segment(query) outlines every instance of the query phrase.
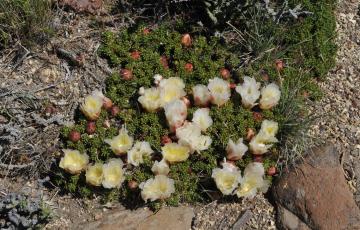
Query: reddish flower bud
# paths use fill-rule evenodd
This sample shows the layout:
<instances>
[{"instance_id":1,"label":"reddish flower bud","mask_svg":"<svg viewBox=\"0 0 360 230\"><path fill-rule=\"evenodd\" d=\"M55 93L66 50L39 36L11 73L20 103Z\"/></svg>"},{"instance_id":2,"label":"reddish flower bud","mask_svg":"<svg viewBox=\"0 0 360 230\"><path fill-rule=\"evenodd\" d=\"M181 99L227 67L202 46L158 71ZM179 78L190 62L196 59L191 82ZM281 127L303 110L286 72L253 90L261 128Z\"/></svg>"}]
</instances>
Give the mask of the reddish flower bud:
<instances>
[{"instance_id":1,"label":"reddish flower bud","mask_svg":"<svg viewBox=\"0 0 360 230\"><path fill-rule=\"evenodd\" d=\"M267 174L270 176L272 176L276 174L276 167L272 166L267 170Z\"/></svg>"},{"instance_id":2,"label":"reddish flower bud","mask_svg":"<svg viewBox=\"0 0 360 230\"><path fill-rule=\"evenodd\" d=\"M255 135L255 131L251 128L248 128L247 131L246 140L250 141Z\"/></svg>"},{"instance_id":3,"label":"reddish flower bud","mask_svg":"<svg viewBox=\"0 0 360 230\"><path fill-rule=\"evenodd\" d=\"M161 137L161 144L164 145L172 142L171 138L167 135L165 135Z\"/></svg>"},{"instance_id":4,"label":"reddish flower bud","mask_svg":"<svg viewBox=\"0 0 360 230\"><path fill-rule=\"evenodd\" d=\"M150 33L150 29L148 28L144 28L142 32L143 32L144 35L148 35Z\"/></svg>"},{"instance_id":5,"label":"reddish flower bud","mask_svg":"<svg viewBox=\"0 0 360 230\"><path fill-rule=\"evenodd\" d=\"M103 108L107 110L111 109L113 105L112 100L106 97L103 99Z\"/></svg>"},{"instance_id":6,"label":"reddish flower bud","mask_svg":"<svg viewBox=\"0 0 360 230\"><path fill-rule=\"evenodd\" d=\"M81 139L81 135L80 132L76 131L77 130L72 130L69 134L68 139L69 137L69 140L73 142L77 142Z\"/></svg>"},{"instance_id":7,"label":"reddish flower bud","mask_svg":"<svg viewBox=\"0 0 360 230\"><path fill-rule=\"evenodd\" d=\"M181 39L181 44L186 47L190 47L192 43L192 40L190 35L188 34L184 34Z\"/></svg>"},{"instance_id":8,"label":"reddish flower bud","mask_svg":"<svg viewBox=\"0 0 360 230\"><path fill-rule=\"evenodd\" d=\"M164 69L168 69L169 67L168 62L168 58L165 56L163 56L160 58L160 62L164 68Z\"/></svg>"},{"instance_id":9,"label":"reddish flower bud","mask_svg":"<svg viewBox=\"0 0 360 230\"><path fill-rule=\"evenodd\" d=\"M221 68L220 70L220 74L221 76L224 80L228 80L230 77L230 71L229 70L225 68Z\"/></svg>"},{"instance_id":10,"label":"reddish flower bud","mask_svg":"<svg viewBox=\"0 0 360 230\"><path fill-rule=\"evenodd\" d=\"M121 77L125 80L131 80L133 77L132 71L127 69L121 69L120 72Z\"/></svg>"},{"instance_id":11,"label":"reddish flower bud","mask_svg":"<svg viewBox=\"0 0 360 230\"><path fill-rule=\"evenodd\" d=\"M131 190L136 190L138 188L138 184L135 180L131 180L129 181L128 182L128 186L130 189Z\"/></svg>"},{"instance_id":12,"label":"reddish flower bud","mask_svg":"<svg viewBox=\"0 0 360 230\"><path fill-rule=\"evenodd\" d=\"M104 128L110 128L111 126L111 124L109 120L104 120L103 125Z\"/></svg>"},{"instance_id":13,"label":"reddish flower bud","mask_svg":"<svg viewBox=\"0 0 360 230\"><path fill-rule=\"evenodd\" d=\"M91 135L91 134L95 133L96 129L96 123L92 121L90 121L87 123L86 130L87 134Z\"/></svg>"},{"instance_id":14,"label":"reddish flower bud","mask_svg":"<svg viewBox=\"0 0 360 230\"><path fill-rule=\"evenodd\" d=\"M253 119L258 122L261 122L263 119L263 117L261 113L259 112L253 112Z\"/></svg>"},{"instance_id":15,"label":"reddish flower bud","mask_svg":"<svg viewBox=\"0 0 360 230\"><path fill-rule=\"evenodd\" d=\"M185 96L180 99L185 103L185 104L188 108L192 105L191 104L190 100L186 97Z\"/></svg>"},{"instance_id":16,"label":"reddish flower bud","mask_svg":"<svg viewBox=\"0 0 360 230\"><path fill-rule=\"evenodd\" d=\"M275 66L278 71L279 71L283 70L284 66L284 62L281 60L276 60L275 62Z\"/></svg>"},{"instance_id":17,"label":"reddish flower bud","mask_svg":"<svg viewBox=\"0 0 360 230\"><path fill-rule=\"evenodd\" d=\"M229 89L235 89L237 85L234 83L230 83L229 87L231 88Z\"/></svg>"},{"instance_id":18,"label":"reddish flower bud","mask_svg":"<svg viewBox=\"0 0 360 230\"><path fill-rule=\"evenodd\" d=\"M120 108L117 106L112 106L110 110L111 116L115 117L120 111Z\"/></svg>"},{"instance_id":19,"label":"reddish flower bud","mask_svg":"<svg viewBox=\"0 0 360 230\"><path fill-rule=\"evenodd\" d=\"M137 60L140 58L140 54L142 54L138 51L136 50L132 52L131 53L130 55L132 59Z\"/></svg>"},{"instance_id":20,"label":"reddish flower bud","mask_svg":"<svg viewBox=\"0 0 360 230\"><path fill-rule=\"evenodd\" d=\"M193 65L190 63L186 63L184 67L187 72L192 72L193 70Z\"/></svg>"},{"instance_id":21,"label":"reddish flower bud","mask_svg":"<svg viewBox=\"0 0 360 230\"><path fill-rule=\"evenodd\" d=\"M262 155L254 155L253 159L255 163L256 162L262 163L263 162L263 158Z\"/></svg>"},{"instance_id":22,"label":"reddish flower bud","mask_svg":"<svg viewBox=\"0 0 360 230\"><path fill-rule=\"evenodd\" d=\"M263 73L262 74L262 79L265 81L269 81L269 77L270 78L268 74L265 72Z\"/></svg>"}]
</instances>

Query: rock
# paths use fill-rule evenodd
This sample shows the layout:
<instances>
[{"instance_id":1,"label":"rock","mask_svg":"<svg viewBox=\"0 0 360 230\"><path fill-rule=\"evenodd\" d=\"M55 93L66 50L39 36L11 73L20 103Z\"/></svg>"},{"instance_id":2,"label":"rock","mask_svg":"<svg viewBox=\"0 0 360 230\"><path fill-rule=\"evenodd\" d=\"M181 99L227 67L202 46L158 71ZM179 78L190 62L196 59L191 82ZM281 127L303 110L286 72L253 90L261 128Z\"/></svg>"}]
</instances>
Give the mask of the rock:
<instances>
[{"instance_id":1,"label":"rock","mask_svg":"<svg viewBox=\"0 0 360 230\"><path fill-rule=\"evenodd\" d=\"M145 220L145 219L153 214L150 210L146 209L138 209L134 211L128 210L114 210L108 213L104 213L102 219L100 220L79 225L76 229L97 230L110 230L115 229L130 230L137 229L141 222Z\"/></svg>"},{"instance_id":2,"label":"rock","mask_svg":"<svg viewBox=\"0 0 360 230\"><path fill-rule=\"evenodd\" d=\"M168 207L162 209L154 215L149 217L143 222L139 226L138 230L156 230L160 229L165 230L187 230L191 229L192 220L194 216L194 212L192 208L188 207Z\"/></svg>"},{"instance_id":3,"label":"rock","mask_svg":"<svg viewBox=\"0 0 360 230\"><path fill-rule=\"evenodd\" d=\"M339 161L339 157L333 145L328 144L321 147L315 148L309 151L305 156L304 160L298 163L296 167L292 167L279 178L274 184L272 191L275 203L277 204L278 212L277 222L279 229L331 229L360 229L360 211L355 202L344 177L344 173Z\"/></svg>"},{"instance_id":4,"label":"rock","mask_svg":"<svg viewBox=\"0 0 360 230\"><path fill-rule=\"evenodd\" d=\"M161 209L158 213L154 213L147 209L138 209L134 211L128 210L115 210L108 213L104 213L102 218L96 221L84 224L79 225L76 229L97 230L110 230L114 229L129 230L156 230L160 229L165 230L169 229L174 230L186 230L191 229L192 220L194 216L194 212L192 208L188 207L174 207L168 208L169 207Z\"/></svg>"}]
</instances>

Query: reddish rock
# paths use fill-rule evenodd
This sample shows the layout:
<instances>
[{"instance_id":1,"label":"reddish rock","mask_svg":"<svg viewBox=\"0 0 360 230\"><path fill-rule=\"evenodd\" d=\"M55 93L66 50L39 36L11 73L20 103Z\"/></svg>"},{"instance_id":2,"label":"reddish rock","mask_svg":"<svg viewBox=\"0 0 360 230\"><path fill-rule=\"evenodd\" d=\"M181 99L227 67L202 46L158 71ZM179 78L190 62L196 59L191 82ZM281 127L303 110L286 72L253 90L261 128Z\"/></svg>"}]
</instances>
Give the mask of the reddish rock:
<instances>
[{"instance_id":1,"label":"reddish rock","mask_svg":"<svg viewBox=\"0 0 360 230\"><path fill-rule=\"evenodd\" d=\"M315 148L311 150L305 155L304 160L300 162L294 167L289 168L274 184L272 191L275 202L277 204L279 213L277 223L280 229L307 229L299 226L307 226L311 229L327 230L330 229L360 229L360 211L355 202L352 194L344 177L343 169L339 161L339 156L333 145L328 144L321 147Z\"/></svg>"},{"instance_id":2,"label":"reddish rock","mask_svg":"<svg viewBox=\"0 0 360 230\"><path fill-rule=\"evenodd\" d=\"M59 0L59 4L60 6L64 6L72 8L74 11L79 12L85 12L94 14L95 13L99 11L103 4L103 0Z\"/></svg>"}]
</instances>

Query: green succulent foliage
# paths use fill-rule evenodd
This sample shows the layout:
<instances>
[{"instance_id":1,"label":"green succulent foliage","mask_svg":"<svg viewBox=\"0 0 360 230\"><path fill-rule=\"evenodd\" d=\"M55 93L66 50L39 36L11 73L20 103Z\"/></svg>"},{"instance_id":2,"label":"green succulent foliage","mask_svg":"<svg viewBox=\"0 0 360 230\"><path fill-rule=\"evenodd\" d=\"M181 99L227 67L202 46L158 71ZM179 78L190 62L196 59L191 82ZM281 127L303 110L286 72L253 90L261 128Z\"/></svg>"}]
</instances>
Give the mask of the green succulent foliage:
<instances>
[{"instance_id":1,"label":"green succulent foliage","mask_svg":"<svg viewBox=\"0 0 360 230\"><path fill-rule=\"evenodd\" d=\"M72 176L65 173L61 170L56 171L55 182L70 192L84 196L90 197L94 194L102 195L104 202L115 199L120 200L132 207L143 204L139 189L132 190L126 185L130 181L135 181L139 184L154 176L151 170L154 160L161 160L161 136L170 135L163 111L151 113L144 111L137 100L139 87L153 87L153 74L158 73L166 78L177 76L184 80L189 98L192 102L191 87L197 84L208 84L209 80L215 77L220 77L220 69L226 67L232 72L232 77L229 82L240 82L239 74L244 74L235 70L239 63L237 56L227 50L222 42L217 38L208 39L202 36L194 37L191 47L186 48L181 45L181 34L163 25L145 36L142 26L134 31L123 31L119 33L104 32L103 42L100 48L100 54L106 57L111 65L118 68L119 72L115 73L106 80L106 96L122 109L114 118L109 112L103 110L96 122L96 133L92 135L86 134L86 126L87 122L84 116L79 113L77 124L71 127L64 127L62 131L64 142L63 148L76 149L89 155L91 162L105 162L110 158L115 157L108 145L103 140L115 136L123 124L136 141L148 141L156 153L150 158L146 158L140 167L126 166L126 180L121 188L110 190L87 185L83 174ZM198 154L192 154L187 161L171 165L169 177L175 180L176 191L169 199L162 201L148 202L149 206L156 209L165 203L169 205L176 205L180 202L205 202L211 199L209 191L218 192L211 177L212 169L218 166L220 161L224 159L226 146L230 138L235 141L239 138L245 138L248 128L259 129L262 121L255 121L251 110L242 108L239 95L233 90L231 100L221 107L210 106L210 114L214 122L205 135L211 135L213 142L210 148ZM281 114L275 114L271 111L262 111L254 109L262 114L265 119L282 120ZM74 143L67 139L71 130L78 130L81 134L81 140ZM120 73L120 69L127 69L132 71L134 79L124 80ZM276 164L276 154L270 153L267 157L269 163L265 165L266 169ZM253 159L249 153L244 159L237 162L242 169ZM135 50L141 52L140 59L134 60L129 53ZM184 67L186 63L193 63L193 72L186 71ZM160 60L165 55L168 61L168 68L163 66ZM188 110L188 120L192 120L192 114L197 108L193 107ZM111 123L110 129L103 126L105 120ZM278 77L274 75L273 79L277 81Z\"/></svg>"}]
</instances>

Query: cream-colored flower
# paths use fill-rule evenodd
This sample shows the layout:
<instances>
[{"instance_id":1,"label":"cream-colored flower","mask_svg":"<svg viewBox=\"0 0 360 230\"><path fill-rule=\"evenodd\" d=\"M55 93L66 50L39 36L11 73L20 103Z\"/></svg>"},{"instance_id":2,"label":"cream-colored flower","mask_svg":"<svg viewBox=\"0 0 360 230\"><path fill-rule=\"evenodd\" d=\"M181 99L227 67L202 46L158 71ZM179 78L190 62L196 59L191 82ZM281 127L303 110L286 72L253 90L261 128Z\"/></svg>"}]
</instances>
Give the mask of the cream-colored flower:
<instances>
[{"instance_id":1,"label":"cream-colored flower","mask_svg":"<svg viewBox=\"0 0 360 230\"><path fill-rule=\"evenodd\" d=\"M243 106L247 108L251 108L255 106L257 104L256 102L258 99L260 95L260 90L259 92L260 85L254 78L246 77L245 75L243 84L237 86L235 90L241 95L242 101Z\"/></svg>"},{"instance_id":2,"label":"cream-colored flower","mask_svg":"<svg viewBox=\"0 0 360 230\"><path fill-rule=\"evenodd\" d=\"M216 105L220 106L224 104L230 99L231 93L230 89L229 84L228 82L220 78L216 77L216 78L209 80L208 88L211 94L211 102Z\"/></svg>"},{"instance_id":3,"label":"cream-colored flower","mask_svg":"<svg viewBox=\"0 0 360 230\"><path fill-rule=\"evenodd\" d=\"M166 163L165 159L163 159L159 162L160 161L155 161L151 169L154 174L157 175L167 175L170 171L169 165Z\"/></svg>"},{"instance_id":4,"label":"cream-colored flower","mask_svg":"<svg viewBox=\"0 0 360 230\"><path fill-rule=\"evenodd\" d=\"M279 87L274 83L272 83L261 89L261 93L260 106L261 109L270 109L278 104L281 94Z\"/></svg>"},{"instance_id":5,"label":"cream-colored flower","mask_svg":"<svg viewBox=\"0 0 360 230\"><path fill-rule=\"evenodd\" d=\"M184 91L185 85L182 79L178 77L170 77L172 78L162 79L159 84L161 102L162 106L165 106L166 104L183 97L186 95L186 92Z\"/></svg>"},{"instance_id":6,"label":"cream-colored flower","mask_svg":"<svg viewBox=\"0 0 360 230\"><path fill-rule=\"evenodd\" d=\"M161 148L162 152L163 158L170 163L182 162L188 159L190 152L190 150L188 146L186 146L176 143L167 143Z\"/></svg>"},{"instance_id":7,"label":"cream-colored flower","mask_svg":"<svg viewBox=\"0 0 360 230\"><path fill-rule=\"evenodd\" d=\"M191 152L197 151L198 152L205 150L209 148L212 142L212 140L210 136L206 136L201 134L201 130L199 126L193 122L185 122L185 124L181 127L177 129L176 130L176 135L179 140L179 143L190 147Z\"/></svg>"},{"instance_id":8,"label":"cream-colored flower","mask_svg":"<svg viewBox=\"0 0 360 230\"><path fill-rule=\"evenodd\" d=\"M151 148L150 144L148 142L144 141L141 142L137 141L133 147L128 151L127 156L128 163L129 163L135 166L138 166L144 162L143 156L149 156L154 152Z\"/></svg>"},{"instance_id":9,"label":"cream-colored flower","mask_svg":"<svg viewBox=\"0 0 360 230\"><path fill-rule=\"evenodd\" d=\"M86 171L85 178L86 176L86 182L91 185L95 186L99 186L102 184L103 176L103 164L99 163L96 163L92 165L89 165Z\"/></svg>"},{"instance_id":10,"label":"cream-colored flower","mask_svg":"<svg viewBox=\"0 0 360 230\"><path fill-rule=\"evenodd\" d=\"M268 190L269 186L269 181L268 181L264 179L264 169L262 163L260 163L255 162L247 165L244 171L244 175L239 187L236 191L236 193L239 198L242 197L251 199L256 195L258 191L264 193Z\"/></svg>"},{"instance_id":11,"label":"cream-colored flower","mask_svg":"<svg viewBox=\"0 0 360 230\"><path fill-rule=\"evenodd\" d=\"M110 147L115 154L116 155L122 155L124 154L132 147L133 143L133 139L132 137L128 135L128 131L126 129L124 125L119 132L119 135L116 136L111 139L105 139L105 143L109 144L110 146Z\"/></svg>"},{"instance_id":12,"label":"cream-colored flower","mask_svg":"<svg viewBox=\"0 0 360 230\"><path fill-rule=\"evenodd\" d=\"M160 90L157 88L152 87L147 89L139 90L139 93L142 93L140 97L138 99L139 102L145 110L149 112L153 112L159 109L161 106ZM143 88L142 86L140 89Z\"/></svg>"},{"instance_id":13,"label":"cream-colored flower","mask_svg":"<svg viewBox=\"0 0 360 230\"><path fill-rule=\"evenodd\" d=\"M269 143L268 140L269 137L265 136L261 133L259 133L253 137L250 142L249 145L251 152L256 155L261 155L269 151L269 148L272 147L272 144L266 144Z\"/></svg>"},{"instance_id":14,"label":"cream-colored flower","mask_svg":"<svg viewBox=\"0 0 360 230\"><path fill-rule=\"evenodd\" d=\"M146 203L148 200L153 201L160 199L164 199L168 198L172 195L171 194L175 192L174 180L167 177L168 176L162 175L156 175L155 178L148 179L147 181L140 184L139 186L142 191L141 192L141 196Z\"/></svg>"},{"instance_id":15,"label":"cream-colored flower","mask_svg":"<svg viewBox=\"0 0 360 230\"><path fill-rule=\"evenodd\" d=\"M210 102L211 96L209 89L208 90L207 86L198 84L199 85L194 86L192 89L195 105L200 106L208 106L209 102Z\"/></svg>"},{"instance_id":16,"label":"cream-colored flower","mask_svg":"<svg viewBox=\"0 0 360 230\"><path fill-rule=\"evenodd\" d=\"M227 163L223 163L223 168L217 168L213 169L212 173L212 177L215 181L217 188L225 195L229 195L236 189L238 185L241 180L241 174L238 168L235 166L231 164Z\"/></svg>"},{"instance_id":17,"label":"cream-colored flower","mask_svg":"<svg viewBox=\"0 0 360 230\"><path fill-rule=\"evenodd\" d=\"M232 139L229 139L226 150L227 152L227 159L230 160L240 160L246 152L248 149L248 147L243 143L243 139L241 138L240 137L236 143L234 143Z\"/></svg>"},{"instance_id":18,"label":"cream-colored flower","mask_svg":"<svg viewBox=\"0 0 360 230\"><path fill-rule=\"evenodd\" d=\"M90 120L94 120L98 119L99 115L100 115L101 109L103 105L104 95L99 91L95 91L90 95L86 96L84 102L81 106L80 109L86 117Z\"/></svg>"},{"instance_id":19,"label":"cream-colored flower","mask_svg":"<svg viewBox=\"0 0 360 230\"><path fill-rule=\"evenodd\" d=\"M119 188L125 179L124 171L123 167L123 163L121 159L117 159L113 158L115 159L110 159L107 163L103 165L103 179L102 184L104 188Z\"/></svg>"},{"instance_id":20,"label":"cream-colored flower","mask_svg":"<svg viewBox=\"0 0 360 230\"><path fill-rule=\"evenodd\" d=\"M266 142L271 143L276 142L278 141L276 137L274 136L277 134L278 130L278 123L274 121L266 120L264 120L261 125L261 130L260 128L259 134L262 135L263 138Z\"/></svg>"},{"instance_id":21,"label":"cream-colored flower","mask_svg":"<svg viewBox=\"0 0 360 230\"><path fill-rule=\"evenodd\" d=\"M177 99L165 105L164 109L166 118L171 131L175 131L176 129L182 125L185 120L187 116L187 107L184 101Z\"/></svg>"},{"instance_id":22,"label":"cream-colored flower","mask_svg":"<svg viewBox=\"0 0 360 230\"><path fill-rule=\"evenodd\" d=\"M207 108L202 108L196 110L193 116L192 122L193 122L198 125L201 129L201 131L205 132L213 123L213 121L209 114L210 110Z\"/></svg>"},{"instance_id":23,"label":"cream-colored flower","mask_svg":"<svg viewBox=\"0 0 360 230\"><path fill-rule=\"evenodd\" d=\"M87 154L82 154L77 150L67 149L63 149L64 155L61 159L59 165L59 167L72 174L78 174L82 171L86 169L87 165L89 162L89 158Z\"/></svg>"}]
</instances>

